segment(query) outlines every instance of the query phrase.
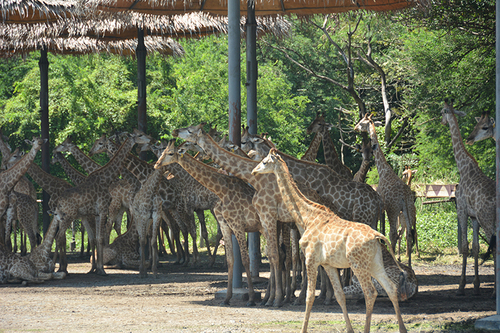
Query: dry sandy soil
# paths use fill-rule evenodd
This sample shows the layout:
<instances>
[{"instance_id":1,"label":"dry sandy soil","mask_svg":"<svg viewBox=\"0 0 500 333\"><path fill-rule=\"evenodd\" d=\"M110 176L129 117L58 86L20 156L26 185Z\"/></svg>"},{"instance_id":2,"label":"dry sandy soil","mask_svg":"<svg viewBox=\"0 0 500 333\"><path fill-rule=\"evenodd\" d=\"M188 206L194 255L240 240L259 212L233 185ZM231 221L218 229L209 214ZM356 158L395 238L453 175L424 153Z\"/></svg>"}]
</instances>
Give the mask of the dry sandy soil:
<instances>
[{"instance_id":1,"label":"dry sandy soil","mask_svg":"<svg viewBox=\"0 0 500 333\"><path fill-rule=\"evenodd\" d=\"M0 285L0 332L52 331L71 332L299 332L305 306L286 305L280 308L270 308L262 306L246 307L244 300L233 300L230 306L221 306L221 299L215 299L215 293L226 288L227 273L222 266L220 257L214 268L208 268L204 261L195 267L173 265L171 258L161 258L160 274L156 280L151 275L141 280L136 271L107 268L108 277L85 273L90 269L90 264L70 255L69 274L65 280L51 281L38 285ZM455 296L461 268L455 265L433 266L418 264L414 268L420 284L419 293L415 298L400 304L406 326L410 332L465 332L478 332L473 329L475 319L495 315L495 301L490 298L494 284L494 270L492 265L480 267L482 277L481 296L472 296L471 284L467 284L467 296ZM345 332L341 310L337 303L326 307L319 299L313 306L309 332ZM396 332L397 327L392 305L388 299L380 298L376 301L372 323L372 331L385 332ZM365 305L355 300L348 300L348 310L356 331L363 331ZM266 285L264 280L255 286L263 292ZM268 269L263 265L261 276L268 277Z\"/></svg>"}]
</instances>

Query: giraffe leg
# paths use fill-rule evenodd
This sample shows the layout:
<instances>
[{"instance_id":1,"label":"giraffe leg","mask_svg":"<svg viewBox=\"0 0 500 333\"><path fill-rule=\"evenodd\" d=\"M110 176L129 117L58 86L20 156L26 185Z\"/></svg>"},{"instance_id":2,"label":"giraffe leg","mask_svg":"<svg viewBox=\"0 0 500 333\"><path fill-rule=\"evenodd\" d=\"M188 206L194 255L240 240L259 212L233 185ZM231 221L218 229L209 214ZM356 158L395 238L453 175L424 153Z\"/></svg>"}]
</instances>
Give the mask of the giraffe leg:
<instances>
[{"instance_id":1,"label":"giraffe leg","mask_svg":"<svg viewBox=\"0 0 500 333\"><path fill-rule=\"evenodd\" d=\"M462 271L460 280L459 287L456 294L460 296L465 295L466 275L467 259L469 251L468 247L467 232L467 221L468 217L466 211L466 204L462 198L461 199L460 187L458 187L456 195L457 197L456 201L457 203L457 218L459 227L461 231L461 247L460 251L462 255Z\"/></svg>"},{"instance_id":2,"label":"giraffe leg","mask_svg":"<svg viewBox=\"0 0 500 333\"><path fill-rule=\"evenodd\" d=\"M302 251L300 251L300 257L302 269L301 267L302 277L302 279L301 290L298 297L297 298L294 303L294 305L302 305L304 302L306 294L307 288L307 272L305 264L305 257Z\"/></svg>"},{"instance_id":3,"label":"giraffe leg","mask_svg":"<svg viewBox=\"0 0 500 333\"><path fill-rule=\"evenodd\" d=\"M472 219L473 225L473 233L472 252L474 259L474 278L473 283L474 289L473 294L477 296L478 295L480 295L480 283L478 267L479 244L479 224L477 219Z\"/></svg>"},{"instance_id":4,"label":"giraffe leg","mask_svg":"<svg viewBox=\"0 0 500 333\"><path fill-rule=\"evenodd\" d=\"M308 276L307 288L306 303L306 307L302 326L301 333L307 332L307 329L311 311L314 302L315 296L318 264L313 260L307 260L309 259L306 255L306 268Z\"/></svg>"},{"instance_id":5,"label":"giraffe leg","mask_svg":"<svg viewBox=\"0 0 500 333\"><path fill-rule=\"evenodd\" d=\"M349 332L354 332L348 315L346 304L346 300L345 296L340 279L338 269L330 266L325 265L324 267L326 274L330 279L334 292L335 297L342 310L345 322L346 322L347 330Z\"/></svg>"},{"instance_id":6,"label":"giraffe leg","mask_svg":"<svg viewBox=\"0 0 500 333\"><path fill-rule=\"evenodd\" d=\"M228 285L227 290L226 297L222 304L225 305L229 305L230 301L232 297L232 284L233 280L234 260L233 253L232 234L231 230L223 218L220 223L221 227L221 231L223 235L225 248L226 257L228 268Z\"/></svg>"},{"instance_id":7,"label":"giraffe leg","mask_svg":"<svg viewBox=\"0 0 500 333\"><path fill-rule=\"evenodd\" d=\"M154 213L153 211L153 220L151 234L151 240L150 244L151 252L151 266L153 274L153 275L156 279L158 276L158 268L157 270L158 262L158 250L157 241L158 231L161 219L160 214L155 211Z\"/></svg>"},{"instance_id":8,"label":"giraffe leg","mask_svg":"<svg viewBox=\"0 0 500 333\"><path fill-rule=\"evenodd\" d=\"M202 210L197 210L196 213L197 214L200 225L201 231L201 235L205 242L206 247L209 258L212 258L212 254L210 248L208 233L205 220L204 211Z\"/></svg>"},{"instance_id":9,"label":"giraffe leg","mask_svg":"<svg viewBox=\"0 0 500 333\"><path fill-rule=\"evenodd\" d=\"M222 213L222 209L220 201L211 211L212 214L215 218L217 222L217 235L212 257L209 262L209 267L211 267L215 264L217 250L220 242L223 237L220 225L220 221L224 220Z\"/></svg>"},{"instance_id":10,"label":"giraffe leg","mask_svg":"<svg viewBox=\"0 0 500 333\"><path fill-rule=\"evenodd\" d=\"M96 246L97 254L96 259L97 263L96 266L96 274L105 276L106 274L103 263L104 234L105 233L104 229L106 224L107 218L107 209L104 209L102 205L100 207L100 213L96 220L96 236L97 242Z\"/></svg>"},{"instance_id":11,"label":"giraffe leg","mask_svg":"<svg viewBox=\"0 0 500 333\"><path fill-rule=\"evenodd\" d=\"M284 288L285 294L285 298L284 303L291 303L292 293L290 273L292 262L292 253L290 235L291 231L289 223L283 223L282 230L282 235L283 243L285 247L285 257L283 275L283 280L285 284Z\"/></svg>"}]
</instances>

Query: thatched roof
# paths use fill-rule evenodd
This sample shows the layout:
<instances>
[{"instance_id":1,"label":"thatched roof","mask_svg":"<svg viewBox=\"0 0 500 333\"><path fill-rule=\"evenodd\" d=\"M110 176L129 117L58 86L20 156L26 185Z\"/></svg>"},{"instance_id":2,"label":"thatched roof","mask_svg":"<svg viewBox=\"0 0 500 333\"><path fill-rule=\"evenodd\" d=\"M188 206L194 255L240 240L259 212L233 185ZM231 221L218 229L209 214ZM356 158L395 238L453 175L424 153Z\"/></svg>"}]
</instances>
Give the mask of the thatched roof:
<instances>
[{"instance_id":1,"label":"thatched roof","mask_svg":"<svg viewBox=\"0 0 500 333\"><path fill-rule=\"evenodd\" d=\"M72 38L57 38L45 37L34 40L16 41L10 41L0 40L0 57L7 57L17 56L45 48L51 53L60 54L75 54L104 53L118 54L126 56L134 56L138 41L133 39L107 42L86 37ZM145 46L148 52L152 52L157 51L164 55L183 56L184 50L180 44L171 38L166 38L149 36L144 39Z\"/></svg>"},{"instance_id":2,"label":"thatched roof","mask_svg":"<svg viewBox=\"0 0 500 333\"><path fill-rule=\"evenodd\" d=\"M280 15L293 14L306 15L326 13L336 13L354 10L387 11L401 10L401 9L412 6L418 3L423 3L428 0L255 0L255 15L260 16L282 14ZM189 0L78 0L81 8L97 8L106 11L133 11L150 14L161 15L172 15L187 12L200 11L207 12L214 15L227 15L227 0L201 0L197 1ZM247 10L247 0L240 0L240 12L242 16L246 14Z\"/></svg>"},{"instance_id":3,"label":"thatched roof","mask_svg":"<svg viewBox=\"0 0 500 333\"><path fill-rule=\"evenodd\" d=\"M67 18L72 17L77 7L75 6L76 2L72 0L1 0L0 5L0 10L2 17L3 23L34 23L55 21L61 18Z\"/></svg>"},{"instance_id":4,"label":"thatched roof","mask_svg":"<svg viewBox=\"0 0 500 333\"><path fill-rule=\"evenodd\" d=\"M26 25L22 24L0 24L0 38L12 40L32 40L47 37L78 37L83 36L111 41L137 38L137 27L143 28L146 35L153 35L176 38L185 37L199 37L210 34L227 33L228 29L227 17L215 17L208 14L199 12L180 15L168 16L149 15L131 12L117 13L100 12L90 19L80 17L52 22ZM257 20L257 34L271 33L278 36L287 35L290 29L290 23L281 17L271 18L262 17ZM245 19L241 18L241 31L244 32Z\"/></svg>"}]
</instances>

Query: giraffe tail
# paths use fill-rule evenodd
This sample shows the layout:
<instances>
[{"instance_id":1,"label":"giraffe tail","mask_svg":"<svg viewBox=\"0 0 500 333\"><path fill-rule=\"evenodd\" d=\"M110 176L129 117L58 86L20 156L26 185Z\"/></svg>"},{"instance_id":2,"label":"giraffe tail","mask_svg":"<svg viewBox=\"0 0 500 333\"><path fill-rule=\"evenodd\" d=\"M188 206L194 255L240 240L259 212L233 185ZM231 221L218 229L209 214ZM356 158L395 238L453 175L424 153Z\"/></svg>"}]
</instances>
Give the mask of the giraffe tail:
<instances>
[{"instance_id":1,"label":"giraffe tail","mask_svg":"<svg viewBox=\"0 0 500 333\"><path fill-rule=\"evenodd\" d=\"M488 260L491 255L496 248L496 236L497 235L493 234L490 239L489 245L487 251L482 257L482 263L481 261L480 265L483 265L486 260Z\"/></svg>"}]
</instances>

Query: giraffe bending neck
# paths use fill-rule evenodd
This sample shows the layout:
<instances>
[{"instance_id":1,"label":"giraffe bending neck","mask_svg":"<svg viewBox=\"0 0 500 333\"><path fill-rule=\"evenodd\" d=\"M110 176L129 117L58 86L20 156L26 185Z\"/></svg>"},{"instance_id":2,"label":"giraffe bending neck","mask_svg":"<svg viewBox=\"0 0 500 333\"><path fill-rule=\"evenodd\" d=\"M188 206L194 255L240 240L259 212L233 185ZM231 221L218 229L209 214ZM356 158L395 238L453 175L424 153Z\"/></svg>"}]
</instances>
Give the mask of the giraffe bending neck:
<instances>
[{"instance_id":1,"label":"giraffe bending neck","mask_svg":"<svg viewBox=\"0 0 500 333\"><path fill-rule=\"evenodd\" d=\"M57 152L54 155L54 157L51 162L54 164L57 162L59 162L66 174L73 183L77 186L84 182L86 180L86 176L74 168L66 159L61 153Z\"/></svg>"},{"instance_id":2,"label":"giraffe bending neck","mask_svg":"<svg viewBox=\"0 0 500 333\"><path fill-rule=\"evenodd\" d=\"M29 259L34 263L38 270L48 273L51 273L54 269L54 264L50 257L51 250L54 239L58 229L58 223L53 221L56 219L53 219L45 235L41 244L37 247L32 250Z\"/></svg>"}]
</instances>

